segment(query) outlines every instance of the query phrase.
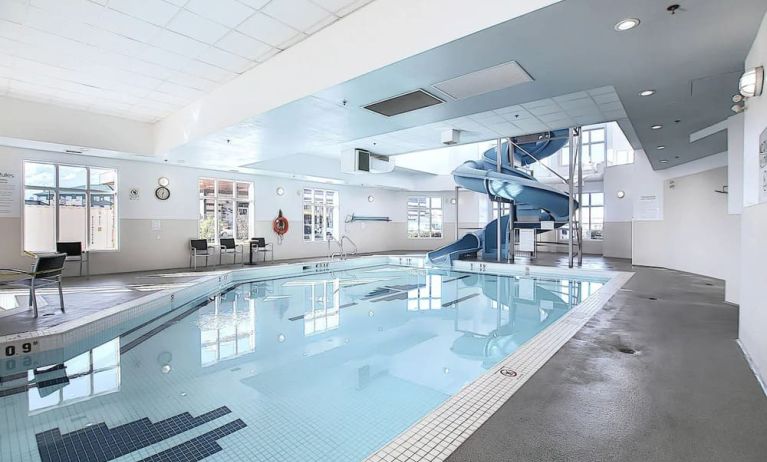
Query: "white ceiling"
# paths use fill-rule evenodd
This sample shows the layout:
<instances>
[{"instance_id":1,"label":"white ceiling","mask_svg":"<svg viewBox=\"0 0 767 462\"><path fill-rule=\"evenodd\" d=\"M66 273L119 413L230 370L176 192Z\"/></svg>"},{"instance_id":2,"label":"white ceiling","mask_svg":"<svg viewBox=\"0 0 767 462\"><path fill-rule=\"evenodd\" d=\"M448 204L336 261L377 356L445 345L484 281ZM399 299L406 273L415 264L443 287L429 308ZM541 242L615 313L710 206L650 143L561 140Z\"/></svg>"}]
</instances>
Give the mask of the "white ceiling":
<instances>
[{"instance_id":1,"label":"white ceiling","mask_svg":"<svg viewBox=\"0 0 767 462\"><path fill-rule=\"evenodd\" d=\"M0 95L50 103L147 122L154 122L189 104L218 86L265 61L373 0L0 0Z\"/></svg>"},{"instance_id":2,"label":"white ceiling","mask_svg":"<svg viewBox=\"0 0 767 462\"><path fill-rule=\"evenodd\" d=\"M460 143L468 143L566 128L620 120L627 117L624 109L613 87L602 87L506 107L389 133L364 138L333 146L327 146L313 152L330 157L337 157L344 149L363 148L382 155L393 155L434 148L441 146L440 135L445 130L456 129L461 131Z\"/></svg>"}]
</instances>

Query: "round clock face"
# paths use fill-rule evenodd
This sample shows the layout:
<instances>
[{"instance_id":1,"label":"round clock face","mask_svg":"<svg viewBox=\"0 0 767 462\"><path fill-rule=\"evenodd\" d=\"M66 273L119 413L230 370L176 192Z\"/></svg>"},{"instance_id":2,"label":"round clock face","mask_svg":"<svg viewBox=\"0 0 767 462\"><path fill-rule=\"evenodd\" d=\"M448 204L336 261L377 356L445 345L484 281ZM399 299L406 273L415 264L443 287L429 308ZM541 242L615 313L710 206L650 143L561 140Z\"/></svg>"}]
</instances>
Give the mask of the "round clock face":
<instances>
[{"instance_id":1,"label":"round clock face","mask_svg":"<svg viewBox=\"0 0 767 462\"><path fill-rule=\"evenodd\" d=\"M161 186L155 190L155 196L160 200L167 200L170 196L170 191L167 187Z\"/></svg>"}]
</instances>

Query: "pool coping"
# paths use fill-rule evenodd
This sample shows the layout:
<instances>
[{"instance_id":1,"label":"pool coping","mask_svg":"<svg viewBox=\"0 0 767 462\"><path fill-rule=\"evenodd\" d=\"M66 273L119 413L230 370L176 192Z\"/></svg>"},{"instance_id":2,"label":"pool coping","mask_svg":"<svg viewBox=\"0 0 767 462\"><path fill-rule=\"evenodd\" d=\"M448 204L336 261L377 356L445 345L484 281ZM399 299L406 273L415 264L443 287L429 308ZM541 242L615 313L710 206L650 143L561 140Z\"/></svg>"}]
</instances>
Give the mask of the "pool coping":
<instances>
[{"instance_id":1,"label":"pool coping","mask_svg":"<svg viewBox=\"0 0 767 462\"><path fill-rule=\"evenodd\" d=\"M582 277L607 277L611 278L600 289L479 377L467 385L399 435L367 457L365 462L423 461L438 462L446 459L523 386L525 382L565 345L620 289L635 273L630 272L585 270L577 268L569 269L497 263L471 262L454 262L452 269L510 275L529 275L534 267L534 275L547 274L555 275L569 274Z\"/></svg>"}]
</instances>

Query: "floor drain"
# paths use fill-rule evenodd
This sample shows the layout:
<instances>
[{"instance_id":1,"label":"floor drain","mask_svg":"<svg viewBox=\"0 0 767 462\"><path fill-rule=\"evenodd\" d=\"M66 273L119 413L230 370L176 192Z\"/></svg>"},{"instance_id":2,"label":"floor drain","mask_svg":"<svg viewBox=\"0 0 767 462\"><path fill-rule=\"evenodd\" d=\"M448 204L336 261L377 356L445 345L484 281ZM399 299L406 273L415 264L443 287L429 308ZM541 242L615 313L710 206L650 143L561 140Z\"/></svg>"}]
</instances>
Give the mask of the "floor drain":
<instances>
[{"instance_id":1,"label":"floor drain","mask_svg":"<svg viewBox=\"0 0 767 462\"><path fill-rule=\"evenodd\" d=\"M654 301L658 299L655 297L648 297L649 300L653 300Z\"/></svg>"},{"instance_id":2,"label":"floor drain","mask_svg":"<svg viewBox=\"0 0 767 462\"><path fill-rule=\"evenodd\" d=\"M713 286L713 284L711 283L705 283L705 285L709 286Z\"/></svg>"},{"instance_id":3,"label":"floor drain","mask_svg":"<svg viewBox=\"0 0 767 462\"><path fill-rule=\"evenodd\" d=\"M618 349L619 352L632 355L636 354L636 350L630 348L624 347L622 347Z\"/></svg>"},{"instance_id":4,"label":"floor drain","mask_svg":"<svg viewBox=\"0 0 767 462\"><path fill-rule=\"evenodd\" d=\"M53 316L53 313L46 313L42 315L44 317Z\"/></svg>"},{"instance_id":5,"label":"floor drain","mask_svg":"<svg viewBox=\"0 0 767 462\"><path fill-rule=\"evenodd\" d=\"M499 372L500 372L501 375L503 375L507 377L517 377L517 372L511 369L505 368L501 368Z\"/></svg>"}]
</instances>

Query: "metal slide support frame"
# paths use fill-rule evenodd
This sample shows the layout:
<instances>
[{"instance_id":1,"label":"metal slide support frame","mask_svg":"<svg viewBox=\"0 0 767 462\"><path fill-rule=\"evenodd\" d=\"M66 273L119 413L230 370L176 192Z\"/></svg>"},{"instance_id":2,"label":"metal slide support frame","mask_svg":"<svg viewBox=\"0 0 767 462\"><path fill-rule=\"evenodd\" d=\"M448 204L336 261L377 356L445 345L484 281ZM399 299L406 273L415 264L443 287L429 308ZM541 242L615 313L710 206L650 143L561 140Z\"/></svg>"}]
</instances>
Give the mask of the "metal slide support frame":
<instances>
[{"instance_id":1,"label":"metal slide support frame","mask_svg":"<svg viewBox=\"0 0 767 462\"><path fill-rule=\"evenodd\" d=\"M515 231L516 209L515 201L511 201L509 205L509 230L507 238L508 242L507 261L514 264L515 258L515 252L516 240ZM512 169L514 169L515 165L512 146L513 145L510 137L508 140L508 153L509 163ZM499 209L501 208L499 204ZM500 210L499 215L500 217Z\"/></svg>"},{"instance_id":2,"label":"metal slide support frame","mask_svg":"<svg viewBox=\"0 0 767 462\"><path fill-rule=\"evenodd\" d=\"M500 200L496 199L498 206L498 217L496 221L497 224L496 229L496 239L497 247L496 258L499 263L501 260L501 219L502 209ZM501 152L502 148L502 142L501 138L497 138L496 163L496 171L501 174L502 170L502 166L501 168L502 158Z\"/></svg>"},{"instance_id":3,"label":"metal slide support frame","mask_svg":"<svg viewBox=\"0 0 767 462\"><path fill-rule=\"evenodd\" d=\"M569 147L568 152L569 159L568 168L568 209L569 213L568 234L568 264L569 268L573 268L574 259L573 256L573 236L574 200L574 184L573 180L574 170L574 135L575 129L571 129L568 144Z\"/></svg>"},{"instance_id":4,"label":"metal slide support frame","mask_svg":"<svg viewBox=\"0 0 767 462\"><path fill-rule=\"evenodd\" d=\"M455 240L457 241L459 238L459 191L460 187L456 185L455 190Z\"/></svg>"},{"instance_id":5,"label":"metal slide support frame","mask_svg":"<svg viewBox=\"0 0 767 462\"><path fill-rule=\"evenodd\" d=\"M583 169L582 140L582 128L579 126L577 149L578 171L578 201L579 205L578 210L578 225L577 229L578 233L577 235L578 243L578 267L582 266L583 258L583 250L582 219L583 203L582 199L583 195Z\"/></svg>"}]
</instances>

